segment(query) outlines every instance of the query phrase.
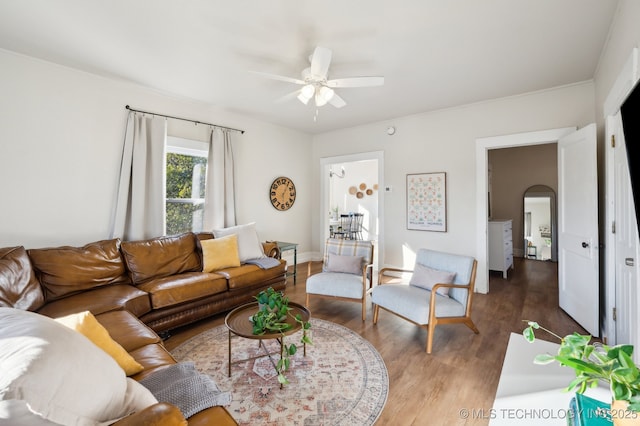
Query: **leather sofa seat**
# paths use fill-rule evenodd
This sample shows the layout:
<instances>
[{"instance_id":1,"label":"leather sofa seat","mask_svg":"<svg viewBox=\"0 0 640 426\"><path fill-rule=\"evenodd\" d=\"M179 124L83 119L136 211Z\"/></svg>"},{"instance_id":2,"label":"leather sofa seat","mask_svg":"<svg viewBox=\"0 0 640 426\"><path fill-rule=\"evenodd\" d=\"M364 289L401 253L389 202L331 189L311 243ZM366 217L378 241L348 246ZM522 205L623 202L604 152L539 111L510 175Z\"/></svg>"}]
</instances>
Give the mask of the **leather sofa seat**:
<instances>
[{"instance_id":1,"label":"leather sofa seat","mask_svg":"<svg viewBox=\"0 0 640 426\"><path fill-rule=\"evenodd\" d=\"M145 292L130 285L111 285L95 288L90 291L79 293L49 302L36 312L52 317L57 317L88 310L95 315L114 310L120 310L125 309L137 316L141 316L151 310L151 306L149 295Z\"/></svg>"},{"instance_id":2,"label":"leather sofa seat","mask_svg":"<svg viewBox=\"0 0 640 426\"><path fill-rule=\"evenodd\" d=\"M239 267L224 269L215 272L225 277L228 282L228 286L230 290L239 289L255 286L256 282L267 283L271 281L277 281L281 280L285 268L278 267L263 269L255 265L249 264L244 264Z\"/></svg>"},{"instance_id":3,"label":"leather sofa seat","mask_svg":"<svg viewBox=\"0 0 640 426\"><path fill-rule=\"evenodd\" d=\"M212 273L193 272L195 273L186 273L152 280L138 286L138 288L149 294L153 309L160 309L203 298L215 294L222 293L227 291L227 279L223 276Z\"/></svg>"}]
</instances>

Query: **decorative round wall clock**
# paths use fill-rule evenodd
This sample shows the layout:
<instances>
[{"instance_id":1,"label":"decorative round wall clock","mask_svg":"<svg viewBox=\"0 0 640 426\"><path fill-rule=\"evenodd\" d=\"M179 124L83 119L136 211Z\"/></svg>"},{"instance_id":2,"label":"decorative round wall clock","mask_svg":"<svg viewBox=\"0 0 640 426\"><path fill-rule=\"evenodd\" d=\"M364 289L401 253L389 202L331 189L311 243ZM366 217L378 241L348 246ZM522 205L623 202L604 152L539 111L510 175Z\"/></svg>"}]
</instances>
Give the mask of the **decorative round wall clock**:
<instances>
[{"instance_id":1,"label":"decorative round wall clock","mask_svg":"<svg viewBox=\"0 0 640 426\"><path fill-rule=\"evenodd\" d=\"M274 180L270 187L269 194L271 202L274 208L280 211L284 211L290 209L294 204L296 197L296 191L295 186L291 179L286 177L281 176Z\"/></svg>"}]
</instances>

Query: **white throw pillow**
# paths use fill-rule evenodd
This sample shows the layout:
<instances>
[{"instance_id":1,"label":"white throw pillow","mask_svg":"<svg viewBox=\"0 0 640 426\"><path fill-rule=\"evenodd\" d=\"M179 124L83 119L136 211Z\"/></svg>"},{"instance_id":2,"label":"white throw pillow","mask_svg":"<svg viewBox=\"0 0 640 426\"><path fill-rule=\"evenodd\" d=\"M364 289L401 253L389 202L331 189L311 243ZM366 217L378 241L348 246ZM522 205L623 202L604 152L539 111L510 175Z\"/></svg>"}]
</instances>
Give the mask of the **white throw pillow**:
<instances>
[{"instance_id":1,"label":"white throw pillow","mask_svg":"<svg viewBox=\"0 0 640 426\"><path fill-rule=\"evenodd\" d=\"M143 409L156 402L154 397L143 387L131 379L127 379L124 372L112 358L83 335L47 317L31 312L10 308L0 308L0 396L0 401L11 401L14 407L26 406L36 417L60 424L93 425L109 424L127 415ZM9 423L14 424L12 418Z\"/></svg>"},{"instance_id":2,"label":"white throw pillow","mask_svg":"<svg viewBox=\"0 0 640 426\"><path fill-rule=\"evenodd\" d=\"M234 234L237 235L238 241L238 251L240 262L244 264L247 260L261 258L265 256L262 245L259 240L255 227L255 222L253 222L248 224L235 226L212 231L215 237L218 238Z\"/></svg>"},{"instance_id":3,"label":"white throw pillow","mask_svg":"<svg viewBox=\"0 0 640 426\"><path fill-rule=\"evenodd\" d=\"M418 263L416 263L412 277L410 281L410 285L426 289L427 290L431 290L434 285L440 283L447 284L451 284L455 278L456 274L455 272L451 272L434 269ZM439 294L448 297L450 287L440 287L435 291Z\"/></svg>"}]
</instances>

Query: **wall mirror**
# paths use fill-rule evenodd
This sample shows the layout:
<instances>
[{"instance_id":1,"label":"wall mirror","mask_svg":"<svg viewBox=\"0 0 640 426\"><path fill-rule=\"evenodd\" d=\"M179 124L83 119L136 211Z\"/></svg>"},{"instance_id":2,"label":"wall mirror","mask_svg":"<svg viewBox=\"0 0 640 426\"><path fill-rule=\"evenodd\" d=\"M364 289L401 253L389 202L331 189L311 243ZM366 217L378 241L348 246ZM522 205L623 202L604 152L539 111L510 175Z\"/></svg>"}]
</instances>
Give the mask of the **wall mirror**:
<instances>
[{"instance_id":1,"label":"wall mirror","mask_svg":"<svg viewBox=\"0 0 640 426\"><path fill-rule=\"evenodd\" d=\"M553 189L545 185L535 185L528 188L525 192L523 198L523 203L524 257L527 259L557 262L557 224L556 195Z\"/></svg>"}]
</instances>

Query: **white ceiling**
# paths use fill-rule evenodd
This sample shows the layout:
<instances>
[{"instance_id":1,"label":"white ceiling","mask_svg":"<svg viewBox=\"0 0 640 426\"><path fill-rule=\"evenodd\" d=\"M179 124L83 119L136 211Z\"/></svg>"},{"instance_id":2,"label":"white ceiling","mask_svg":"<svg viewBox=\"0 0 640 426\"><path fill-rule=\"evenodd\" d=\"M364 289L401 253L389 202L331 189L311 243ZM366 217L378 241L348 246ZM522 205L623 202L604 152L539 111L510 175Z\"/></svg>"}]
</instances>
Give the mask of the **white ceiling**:
<instances>
[{"instance_id":1,"label":"white ceiling","mask_svg":"<svg viewBox=\"0 0 640 426\"><path fill-rule=\"evenodd\" d=\"M0 48L107 76L124 79L168 93L202 101L228 110L305 132L318 133L433 110L584 81L593 78L617 5L617 0L329 0L321 1L287 0L4 0L0 1ZM347 106L339 110L327 105L317 110L311 103L305 106L295 99L280 104L273 101L298 87L292 84L265 79L249 71L261 71L299 78L301 70L308 66L308 58L317 44L334 51L328 78L370 75L384 75L384 87L337 89Z\"/></svg>"}]
</instances>

